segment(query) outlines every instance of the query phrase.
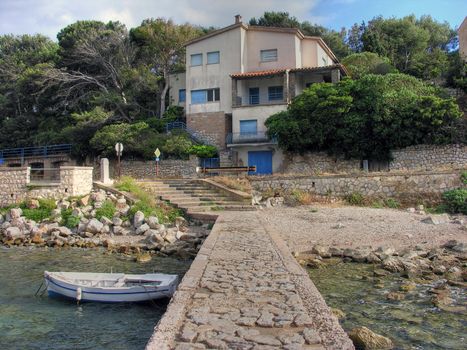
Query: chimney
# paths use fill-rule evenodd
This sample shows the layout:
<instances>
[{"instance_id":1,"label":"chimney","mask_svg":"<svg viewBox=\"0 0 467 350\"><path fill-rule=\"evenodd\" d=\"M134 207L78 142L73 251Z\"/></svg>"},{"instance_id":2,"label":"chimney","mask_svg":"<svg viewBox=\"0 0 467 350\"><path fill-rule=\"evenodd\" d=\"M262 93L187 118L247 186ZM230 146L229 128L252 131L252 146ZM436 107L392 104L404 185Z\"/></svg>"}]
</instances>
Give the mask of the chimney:
<instances>
[{"instance_id":1,"label":"chimney","mask_svg":"<svg viewBox=\"0 0 467 350\"><path fill-rule=\"evenodd\" d=\"M237 24L242 23L242 19L241 15L237 14L236 16L235 14L235 24Z\"/></svg>"}]
</instances>

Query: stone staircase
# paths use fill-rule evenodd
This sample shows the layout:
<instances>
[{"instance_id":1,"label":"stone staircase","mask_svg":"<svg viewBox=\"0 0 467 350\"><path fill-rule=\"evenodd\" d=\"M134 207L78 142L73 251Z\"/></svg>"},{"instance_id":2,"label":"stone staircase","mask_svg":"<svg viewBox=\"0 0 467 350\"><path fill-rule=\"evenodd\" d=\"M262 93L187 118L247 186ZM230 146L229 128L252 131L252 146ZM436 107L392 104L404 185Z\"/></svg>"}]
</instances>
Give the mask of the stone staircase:
<instances>
[{"instance_id":1,"label":"stone staircase","mask_svg":"<svg viewBox=\"0 0 467 350\"><path fill-rule=\"evenodd\" d=\"M255 210L250 201L245 200L241 200L222 190L211 187L206 183L200 180L180 179L172 179L168 180L142 181L139 182L145 189L158 197L158 198L169 202L176 207L180 208L188 213L199 213L214 212L226 210Z\"/></svg>"}]
</instances>

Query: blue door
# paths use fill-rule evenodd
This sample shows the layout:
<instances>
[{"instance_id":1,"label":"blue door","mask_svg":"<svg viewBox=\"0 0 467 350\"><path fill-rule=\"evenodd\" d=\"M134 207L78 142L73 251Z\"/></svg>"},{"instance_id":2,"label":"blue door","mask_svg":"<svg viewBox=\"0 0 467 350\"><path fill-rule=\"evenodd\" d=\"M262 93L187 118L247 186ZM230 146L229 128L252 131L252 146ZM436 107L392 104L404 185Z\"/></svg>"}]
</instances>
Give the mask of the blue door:
<instances>
[{"instance_id":1,"label":"blue door","mask_svg":"<svg viewBox=\"0 0 467 350\"><path fill-rule=\"evenodd\" d=\"M261 175L265 175L272 174L272 151L248 151L248 166L256 166L256 172L250 174Z\"/></svg>"}]
</instances>

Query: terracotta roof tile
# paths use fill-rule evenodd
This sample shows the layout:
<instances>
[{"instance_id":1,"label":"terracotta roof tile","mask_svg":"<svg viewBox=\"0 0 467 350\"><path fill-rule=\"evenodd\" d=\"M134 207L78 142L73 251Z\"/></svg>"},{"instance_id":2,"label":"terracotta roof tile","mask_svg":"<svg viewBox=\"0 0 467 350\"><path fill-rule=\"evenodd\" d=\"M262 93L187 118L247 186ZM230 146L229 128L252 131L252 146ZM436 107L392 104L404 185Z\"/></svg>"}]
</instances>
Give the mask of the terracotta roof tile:
<instances>
[{"instance_id":1,"label":"terracotta roof tile","mask_svg":"<svg viewBox=\"0 0 467 350\"><path fill-rule=\"evenodd\" d=\"M230 77L238 79L247 78L264 77L277 75L285 73L287 69L291 72L311 72L315 71L316 72L323 71L331 69L339 68L345 75L349 75L346 69L342 64L335 64L331 65L318 67L307 67L284 69L269 70L259 71L255 71L240 73L235 73L230 75Z\"/></svg>"},{"instance_id":2,"label":"terracotta roof tile","mask_svg":"<svg viewBox=\"0 0 467 350\"><path fill-rule=\"evenodd\" d=\"M229 75L233 78L243 78L262 77L276 75L285 73L286 69L275 69L277 70L272 70L256 71L240 73L236 73Z\"/></svg>"}]
</instances>

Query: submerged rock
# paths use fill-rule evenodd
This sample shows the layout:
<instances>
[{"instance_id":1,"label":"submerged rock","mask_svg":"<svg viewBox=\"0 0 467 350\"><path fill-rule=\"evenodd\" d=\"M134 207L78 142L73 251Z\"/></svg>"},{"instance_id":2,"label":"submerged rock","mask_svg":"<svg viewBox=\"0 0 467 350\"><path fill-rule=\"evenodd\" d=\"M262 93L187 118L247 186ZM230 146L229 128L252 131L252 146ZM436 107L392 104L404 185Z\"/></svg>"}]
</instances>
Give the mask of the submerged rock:
<instances>
[{"instance_id":1,"label":"submerged rock","mask_svg":"<svg viewBox=\"0 0 467 350\"><path fill-rule=\"evenodd\" d=\"M136 256L136 261L140 263L145 263L151 261L152 258L150 254L148 253L141 253Z\"/></svg>"},{"instance_id":2,"label":"submerged rock","mask_svg":"<svg viewBox=\"0 0 467 350\"><path fill-rule=\"evenodd\" d=\"M388 338L381 335L375 333L369 329L365 327L358 327L353 329L349 332L349 336L352 341L357 349L366 350L378 350L393 349L393 342Z\"/></svg>"}]
</instances>

